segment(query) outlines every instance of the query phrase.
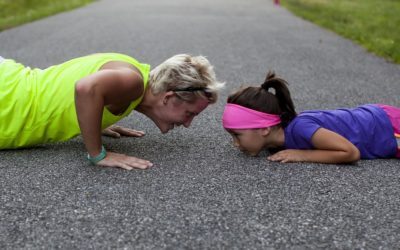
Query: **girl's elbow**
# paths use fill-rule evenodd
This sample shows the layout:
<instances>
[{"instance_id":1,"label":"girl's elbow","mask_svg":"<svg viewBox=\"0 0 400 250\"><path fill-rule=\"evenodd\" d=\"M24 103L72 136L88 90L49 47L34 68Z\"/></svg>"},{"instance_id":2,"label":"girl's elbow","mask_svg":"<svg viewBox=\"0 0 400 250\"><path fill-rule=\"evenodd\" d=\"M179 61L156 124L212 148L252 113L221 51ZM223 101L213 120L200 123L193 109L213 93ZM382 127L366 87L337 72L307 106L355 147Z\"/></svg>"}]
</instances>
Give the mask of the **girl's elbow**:
<instances>
[{"instance_id":1,"label":"girl's elbow","mask_svg":"<svg viewBox=\"0 0 400 250\"><path fill-rule=\"evenodd\" d=\"M351 148L348 152L348 162L353 163L354 163L360 160L361 156L359 149L355 147Z\"/></svg>"}]
</instances>

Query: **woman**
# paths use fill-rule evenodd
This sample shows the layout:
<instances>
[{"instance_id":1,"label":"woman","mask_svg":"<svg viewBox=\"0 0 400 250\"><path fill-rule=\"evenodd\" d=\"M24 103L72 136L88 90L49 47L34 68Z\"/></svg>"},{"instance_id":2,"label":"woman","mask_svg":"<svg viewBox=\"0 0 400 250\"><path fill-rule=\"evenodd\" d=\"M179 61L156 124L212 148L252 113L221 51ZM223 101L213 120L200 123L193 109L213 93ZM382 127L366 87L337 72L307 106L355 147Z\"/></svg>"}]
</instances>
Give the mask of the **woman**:
<instances>
[{"instance_id":1,"label":"woman","mask_svg":"<svg viewBox=\"0 0 400 250\"><path fill-rule=\"evenodd\" d=\"M116 136L143 136L144 132L127 129L112 125L130 113L134 109L150 118L164 134L176 126L182 125L189 127L194 117L204 110L211 103L215 103L219 89L224 85L216 80L214 71L208 60L200 55L195 57L184 54L173 56L151 71L149 65L140 63L133 58L126 55L114 53L99 53L73 59L64 63L44 69L31 69L8 59L0 60L0 130L0 149L9 149L67 140L81 134L88 152L87 158L91 163L101 166L118 167L130 170L134 168L144 169L153 165L151 162L134 157L112 152L107 152L102 145L101 134Z\"/></svg>"}]
</instances>

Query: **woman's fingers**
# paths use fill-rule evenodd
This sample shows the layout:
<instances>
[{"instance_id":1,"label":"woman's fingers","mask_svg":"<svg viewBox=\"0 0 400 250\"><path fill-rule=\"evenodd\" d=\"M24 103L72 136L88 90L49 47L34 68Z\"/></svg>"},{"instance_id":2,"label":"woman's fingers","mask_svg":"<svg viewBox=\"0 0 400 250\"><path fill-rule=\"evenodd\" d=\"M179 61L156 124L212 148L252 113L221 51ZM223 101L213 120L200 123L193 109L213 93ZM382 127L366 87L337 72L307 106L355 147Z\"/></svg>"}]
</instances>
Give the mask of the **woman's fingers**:
<instances>
[{"instance_id":1,"label":"woman's fingers","mask_svg":"<svg viewBox=\"0 0 400 250\"><path fill-rule=\"evenodd\" d=\"M121 128L124 130L119 131L122 135L127 136L137 137L141 137L145 135L145 132L143 131L139 131L131 129Z\"/></svg>"},{"instance_id":2,"label":"woman's fingers","mask_svg":"<svg viewBox=\"0 0 400 250\"><path fill-rule=\"evenodd\" d=\"M126 170L132 170L133 168L125 164L121 164L117 166L115 166Z\"/></svg>"},{"instance_id":3,"label":"woman's fingers","mask_svg":"<svg viewBox=\"0 0 400 250\"><path fill-rule=\"evenodd\" d=\"M131 168L146 169L154 165L149 161L141 159L134 157L126 156L126 159L124 159L124 165L129 167Z\"/></svg>"},{"instance_id":4,"label":"woman's fingers","mask_svg":"<svg viewBox=\"0 0 400 250\"><path fill-rule=\"evenodd\" d=\"M126 128L116 125L112 125L103 131L103 134L109 136L118 138L122 136L137 137L141 137L145 135L145 132L132 129Z\"/></svg>"},{"instance_id":5,"label":"woman's fingers","mask_svg":"<svg viewBox=\"0 0 400 250\"><path fill-rule=\"evenodd\" d=\"M121 136L120 134L116 132L109 128L105 129L104 129L102 133L103 135L116 138L120 138Z\"/></svg>"},{"instance_id":6,"label":"woman's fingers","mask_svg":"<svg viewBox=\"0 0 400 250\"><path fill-rule=\"evenodd\" d=\"M115 167L122 168L128 170L132 170L133 168L142 169L146 169L154 165L149 161L138 158L116 153L111 152L107 152L107 157L98 163L99 166L110 167Z\"/></svg>"}]
</instances>

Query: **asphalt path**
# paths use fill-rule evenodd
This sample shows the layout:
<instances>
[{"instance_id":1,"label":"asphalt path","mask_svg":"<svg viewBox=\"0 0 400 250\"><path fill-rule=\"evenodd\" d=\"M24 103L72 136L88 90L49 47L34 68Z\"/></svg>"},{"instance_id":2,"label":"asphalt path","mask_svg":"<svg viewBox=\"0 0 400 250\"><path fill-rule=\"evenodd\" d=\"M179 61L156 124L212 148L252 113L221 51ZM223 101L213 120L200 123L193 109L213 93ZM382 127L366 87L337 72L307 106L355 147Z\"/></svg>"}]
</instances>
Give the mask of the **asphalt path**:
<instances>
[{"instance_id":1,"label":"asphalt path","mask_svg":"<svg viewBox=\"0 0 400 250\"><path fill-rule=\"evenodd\" d=\"M147 131L144 138L103 139L107 149L151 160L155 167L145 171L127 171L90 166L86 160L82 138L78 137L68 142L41 146L31 149L0 151L0 249L398 249L400 238L400 160L363 160L355 165L285 164L267 162L264 154L259 157L247 157L233 148L228 134L221 128L221 115L227 95L244 84L261 83L267 71L272 70L289 81L297 110L348 107L366 103L384 103L400 106L400 67L371 54L352 42L297 17L268 0L208 0L196 1L174 0L162 1L104 0L0 33L0 56L11 58L30 66L43 68L71 58L97 52L118 52L125 53L154 66L176 53L205 54L215 67L218 79L228 83L218 103L210 107L197 118L189 129L177 129L163 136L149 119L136 113L121 121L121 125Z\"/></svg>"}]
</instances>

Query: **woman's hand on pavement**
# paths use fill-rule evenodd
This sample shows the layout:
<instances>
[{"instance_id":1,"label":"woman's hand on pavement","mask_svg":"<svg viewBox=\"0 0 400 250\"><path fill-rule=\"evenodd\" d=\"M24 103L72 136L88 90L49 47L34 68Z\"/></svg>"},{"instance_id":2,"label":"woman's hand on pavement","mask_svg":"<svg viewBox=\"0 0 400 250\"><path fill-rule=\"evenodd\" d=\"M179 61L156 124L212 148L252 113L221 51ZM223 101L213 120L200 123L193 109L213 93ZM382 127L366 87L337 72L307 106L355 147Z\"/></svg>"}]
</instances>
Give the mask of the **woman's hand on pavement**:
<instances>
[{"instance_id":1,"label":"woman's hand on pavement","mask_svg":"<svg viewBox=\"0 0 400 250\"><path fill-rule=\"evenodd\" d=\"M116 167L128 170L131 170L135 168L140 169L146 169L153 166L153 164L149 161L134 157L118 153L111 152L107 152L107 154L105 158L97 163L98 166L109 167Z\"/></svg>"},{"instance_id":2,"label":"woman's hand on pavement","mask_svg":"<svg viewBox=\"0 0 400 250\"><path fill-rule=\"evenodd\" d=\"M145 132L143 131L139 131L127 128L122 127L117 125L111 125L111 126L107 128L102 131L102 135L109 136L109 137L120 138L121 136L136 137L141 137L145 135Z\"/></svg>"}]
</instances>

